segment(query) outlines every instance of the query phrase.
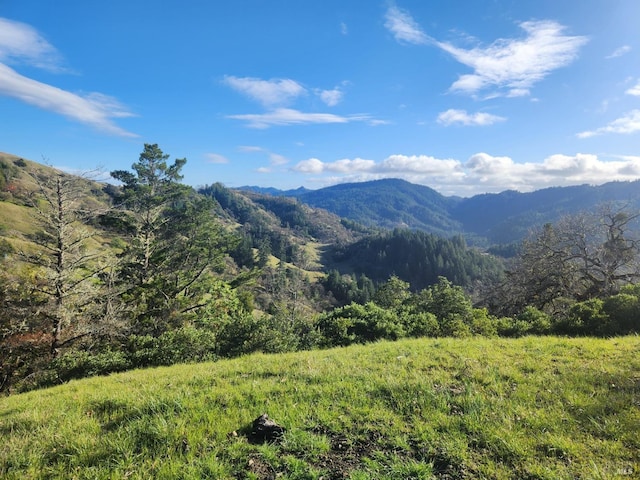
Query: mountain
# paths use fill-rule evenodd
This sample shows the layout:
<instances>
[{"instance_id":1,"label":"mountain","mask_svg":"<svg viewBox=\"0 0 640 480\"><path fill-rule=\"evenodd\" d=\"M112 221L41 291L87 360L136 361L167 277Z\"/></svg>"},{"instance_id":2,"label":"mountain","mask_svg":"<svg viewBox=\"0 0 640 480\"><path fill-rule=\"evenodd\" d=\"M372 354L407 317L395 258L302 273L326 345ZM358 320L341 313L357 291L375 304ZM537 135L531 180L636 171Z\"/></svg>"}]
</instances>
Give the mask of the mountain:
<instances>
[{"instance_id":1,"label":"mountain","mask_svg":"<svg viewBox=\"0 0 640 480\"><path fill-rule=\"evenodd\" d=\"M272 187L248 186L243 186L234 189L240 191L251 192L268 195L279 196L296 196L312 191L303 187L299 187L298 189L288 190L282 190Z\"/></svg>"},{"instance_id":2,"label":"mountain","mask_svg":"<svg viewBox=\"0 0 640 480\"><path fill-rule=\"evenodd\" d=\"M393 228L407 228L447 236L462 234L474 244L510 243L519 241L534 227L555 221L564 215L593 210L602 204L613 203L630 210L640 209L640 181L624 182L612 182L597 186L584 185L565 187L553 187L526 193L507 191L496 194L482 194L467 198L443 196L431 188L397 179L387 179L367 182L341 184L316 190L302 191L273 191L271 195L292 196L313 207L325 209L340 216L372 227Z\"/></svg>"},{"instance_id":3,"label":"mountain","mask_svg":"<svg viewBox=\"0 0 640 480\"><path fill-rule=\"evenodd\" d=\"M521 240L532 227L555 221L564 215L593 210L604 204L615 204L624 209L635 210L640 209L640 180L630 182L611 182L596 186L585 185L565 187L553 187L527 193L508 191L497 194L489 194L479 195L460 201L449 210L452 217L461 223L465 232L486 238L492 243L507 243Z\"/></svg>"},{"instance_id":4,"label":"mountain","mask_svg":"<svg viewBox=\"0 0 640 480\"><path fill-rule=\"evenodd\" d=\"M365 225L390 229L397 228L417 229L443 235L448 235L462 231L462 225L450 215L449 211L458 200L445 197L429 187L414 184L398 179L385 179L368 182L340 184L317 190L297 191L292 195L291 191L277 193L281 196L294 196L300 201L314 207L327 210L339 216Z\"/></svg>"}]
</instances>

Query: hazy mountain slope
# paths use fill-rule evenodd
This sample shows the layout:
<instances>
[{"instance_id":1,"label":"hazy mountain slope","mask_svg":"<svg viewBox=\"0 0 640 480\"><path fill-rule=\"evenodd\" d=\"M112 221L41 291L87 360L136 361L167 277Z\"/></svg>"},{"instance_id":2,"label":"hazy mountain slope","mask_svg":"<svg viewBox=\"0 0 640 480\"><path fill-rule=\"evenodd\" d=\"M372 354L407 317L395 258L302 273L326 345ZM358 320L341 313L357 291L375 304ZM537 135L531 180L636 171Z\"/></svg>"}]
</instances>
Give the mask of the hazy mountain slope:
<instances>
[{"instance_id":1,"label":"hazy mountain slope","mask_svg":"<svg viewBox=\"0 0 640 480\"><path fill-rule=\"evenodd\" d=\"M433 233L448 235L461 231L461 225L450 216L449 210L457 203L456 199L445 197L429 187L414 184L398 179L385 179L369 182L342 184L300 194L297 198L312 206L326 209L340 216L368 225L389 228L403 227L423 230Z\"/></svg>"},{"instance_id":2,"label":"hazy mountain slope","mask_svg":"<svg viewBox=\"0 0 640 480\"><path fill-rule=\"evenodd\" d=\"M472 232L477 235L488 238L491 243L506 243L519 240L534 226L556 221L561 216L586 211L591 211L601 205L609 203L617 203L621 208L636 209L640 208L640 181L632 182L612 182L597 186L586 185L565 187L554 187L527 193L508 191L497 194L479 195L459 201L450 211L450 215L462 224L465 232Z\"/></svg>"},{"instance_id":3,"label":"hazy mountain slope","mask_svg":"<svg viewBox=\"0 0 640 480\"><path fill-rule=\"evenodd\" d=\"M507 191L496 194L483 194L468 198L445 197L431 188L396 179L385 179L376 181L336 185L316 190L272 191L271 195L292 196L312 206L325 209L345 218L367 225L386 228L404 227L447 236L462 234L474 243L508 243L520 240L534 227L549 222L553 222L563 215L593 210L599 205L610 203L632 210L640 208L640 181L628 182L612 182L597 186L586 185L565 187L553 187L526 193Z\"/></svg>"}]
</instances>

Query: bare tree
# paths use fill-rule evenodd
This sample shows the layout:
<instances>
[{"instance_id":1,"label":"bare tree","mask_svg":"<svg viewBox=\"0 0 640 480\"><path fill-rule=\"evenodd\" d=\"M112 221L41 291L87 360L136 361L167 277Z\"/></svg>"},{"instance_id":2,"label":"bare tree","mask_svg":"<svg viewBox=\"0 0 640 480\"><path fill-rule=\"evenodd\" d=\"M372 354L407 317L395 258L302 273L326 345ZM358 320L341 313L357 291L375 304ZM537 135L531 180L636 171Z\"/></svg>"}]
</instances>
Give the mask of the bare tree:
<instances>
[{"instance_id":1,"label":"bare tree","mask_svg":"<svg viewBox=\"0 0 640 480\"><path fill-rule=\"evenodd\" d=\"M495 310L509 314L518 312L528 304L551 312L560 299L583 300L616 294L622 286L640 280L640 240L633 235L633 223L640 217L640 213L627 211L626 207L606 205L593 212L586 212L561 218L557 223L545 225L532 233L523 243L521 253L507 273L507 280L498 288L492 301Z\"/></svg>"},{"instance_id":2,"label":"bare tree","mask_svg":"<svg viewBox=\"0 0 640 480\"><path fill-rule=\"evenodd\" d=\"M52 356L56 356L60 348L90 333L88 320L96 314L93 310L100 295L100 283L99 274L108 267L110 261L106 250L93 242L97 234L88 224L106 207L87 200L86 190L89 183L87 179L58 172L53 175L47 174L33 174L39 189L31 197L32 212L38 230L29 237L33 245L18 252L19 257L36 267L34 289L47 298L46 316L51 337L50 349Z\"/></svg>"}]
</instances>

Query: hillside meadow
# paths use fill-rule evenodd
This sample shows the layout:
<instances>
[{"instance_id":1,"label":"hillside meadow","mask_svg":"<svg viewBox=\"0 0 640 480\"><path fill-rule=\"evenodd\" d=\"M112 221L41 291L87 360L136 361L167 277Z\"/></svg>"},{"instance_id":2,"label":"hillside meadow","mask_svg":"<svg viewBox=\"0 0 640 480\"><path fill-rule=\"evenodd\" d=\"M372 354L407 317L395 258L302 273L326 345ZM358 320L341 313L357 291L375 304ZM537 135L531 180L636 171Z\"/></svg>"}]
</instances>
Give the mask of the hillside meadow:
<instances>
[{"instance_id":1,"label":"hillside meadow","mask_svg":"<svg viewBox=\"0 0 640 480\"><path fill-rule=\"evenodd\" d=\"M337 349L274 355L255 354L231 360L134 371L75 381L58 387L0 398L0 477L6 479L62 478L67 479L276 479L469 479L594 479L640 477L640 336L608 339L529 337L518 339L437 339L384 342ZM264 412L287 430L279 443L255 444L248 441L252 421Z\"/></svg>"}]
</instances>

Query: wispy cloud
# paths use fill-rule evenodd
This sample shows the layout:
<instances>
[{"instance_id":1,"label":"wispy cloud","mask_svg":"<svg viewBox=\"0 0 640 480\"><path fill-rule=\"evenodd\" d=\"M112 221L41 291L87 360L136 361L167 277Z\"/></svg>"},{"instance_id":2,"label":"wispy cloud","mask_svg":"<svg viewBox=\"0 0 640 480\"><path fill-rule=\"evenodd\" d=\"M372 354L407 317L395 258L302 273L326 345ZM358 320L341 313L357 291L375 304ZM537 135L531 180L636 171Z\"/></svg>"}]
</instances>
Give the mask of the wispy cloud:
<instances>
[{"instance_id":1,"label":"wispy cloud","mask_svg":"<svg viewBox=\"0 0 640 480\"><path fill-rule=\"evenodd\" d=\"M269 154L270 164L276 166L287 164L290 161L284 156L276 153L271 153Z\"/></svg>"},{"instance_id":2,"label":"wispy cloud","mask_svg":"<svg viewBox=\"0 0 640 480\"><path fill-rule=\"evenodd\" d=\"M343 116L327 113L306 113L294 109L280 108L272 111L260 114L248 114L230 115L226 118L241 120L247 122L247 125L252 128L263 129L275 126L300 125L307 124L328 124L337 123L341 124L358 121L368 121L372 120L370 116L366 115L357 115Z\"/></svg>"},{"instance_id":3,"label":"wispy cloud","mask_svg":"<svg viewBox=\"0 0 640 480\"><path fill-rule=\"evenodd\" d=\"M640 80L638 80L638 81L635 86L634 86L630 88L625 91L626 94L636 96L640 96Z\"/></svg>"},{"instance_id":4,"label":"wispy cloud","mask_svg":"<svg viewBox=\"0 0 640 480\"><path fill-rule=\"evenodd\" d=\"M0 94L19 99L24 102L46 110L54 112L76 121L90 125L99 130L115 135L127 137L134 137L138 136L118 127L111 119L134 116L126 108L115 99L99 93L93 93L85 96L81 96L41 82L22 76L6 65L0 64Z\"/></svg>"},{"instance_id":5,"label":"wispy cloud","mask_svg":"<svg viewBox=\"0 0 640 480\"><path fill-rule=\"evenodd\" d=\"M482 152L473 155L464 162L453 159L441 159L425 155L392 155L380 161L357 158L353 159L343 159L332 162L324 162L316 158L305 160L292 167L292 171L311 176L317 184L329 184L394 177L430 186L447 195L471 195L488 192L498 192L510 189L530 191L551 186L563 186L585 184L598 184L615 180L634 180L640 177L640 157L635 156L619 157L614 160L605 161L592 154L552 155L537 163L532 162L518 163L506 156L495 156Z\"/></svg>"},{"instance_id":6,"label":"wispy cloud","mask_svg":"<svg viewBox=\"0 0 640 480\"><path fill-rule=\"evenodd\" d=\"M437 122L446 126L457 124L468 126L486 126L506 120L506 118L482 112L471 114L464 110L451 109L440 113L437 118Z\"/></svg>"},{"instance_id":7,"label":"wispy cloud","mask_svg":"<svg viewBox=\"0 0 640 480\"><path fill-rule=\"evenodd\" d=\"M262 147L256 146L240 146L236 149L241 152L245 153L249 153L262 152L266 150Z\"/></svg>"},{"instance_id":8,"label":"wispy cloud","mask_svg":"<svg viewBox=\"0 0 640 480\"><path fill-rule=\"evenodd\" d=\"M342 35L348 35L349 32L347 24L345 22L341 22L340 25L340 30Z\"/></svg>"},{"instance_id":9,"label":"wispy cloud","mask_svg":"<svg viewBox=\"0 0 640 480\"><path fill-rule=\"evenodd\" d=\"M243 153L259 153L266 154L268 158L269 162L269 167L262 167L262 173L267 173L272 171L272 167L281 166L289 163L289 159L283 155L273 152L266 148L258 146L241 146L237 149Z\"/></svg>"},{"instance_id":10,"label":"wispy cloud","mask_svg":"<svg viewBox=\"0 0 640 480\"><path fill-rule=\"evenodd\" d=\"M227 85L239 92L260 103L267 107L283 105L287 104L297 97L307 94L307 90L297 82L291 79L276 79L266 80L250 77L245 77L225 76L223 81Z\"/></svg>"},{"instance_id":11,"label":"wispy cloud","mask_svg":"<svg viewBox=\"0 0 640 480\"><path fill-rule=\"evenodd\" d=\"M91 126L101 131L115 135L127 137L137 137L114 123L112 119L134 116L131 112L115 98L99 93L93 93L82 95L70 92L51 85L40 82L22 75L7 64L24 64L54 72L64 72L68 70L62 66L61 54L32 27L26 24L0 18L0 95L11 97L45 110L54 112L68 118Z\"/></svg>"},{"instance_id":12,"label":"wispy cloud","mask_svg":"<svg viewBox=\"0 0 640 480\"><path fill-rule=\"evenodd\" d=\"M460 48L446 42L436 42L439 47L450 54L459 62L473 69L473 73L460 76L451 86L451 91L472 94L491 88L499 90L491 95L521 96L528 95L533 85L542 80L553 71L569 64L577 57L578 49L588 41L587 37L564 35L565 27L554 21L525 21L519 25L526 33L526 37L521 39L499 39L487 46L478 46L470 49Z\"/></svg>"},{"instance_id":13,"label":"wispy cloud","mask_svg":"<svg viewBox=\"0 0 640 480\"><path fill-rule=\"evenodd\" d=\"M35 67L53 71L57 71L64 70L62 66L62 57L59 52L30 25L0 17L0 62L11 64L27 64Z\"/></svg>"},{"instance_id":14,"label":"wispy cloud","mask_svg":"<svg viewBox=\"0 0 640 480\"><path fill-rule=\"evenodd\" d=\"M577 138L587 138L599 135L612 133L623 134L630 134L640 131L640 110L635 109L629 112L623 116L611 122L607 125L594 130L581 132L577 134Z\"/></svg>"},{"instance_id":15,"label":"wispy cloud","mask_svg":"<svg viewBox=\"0 0 640 480\"><path fill-rule=\"evenodd\" d=\"M220 154L214 153L207 153L205 156L207 163L218 164L225 164L229 163L229 160L224 156Z\"/></svg>"},{"instance_id":16,"label":"wispy cloud","mask_svg":"<svg viewBox=\"0 0 640 480\"><path fill-rule=\"evenodd\" d=\"M393 35L396 40L401 43L420 45L429 43L430 39L422 30L417 22L411 16L408 12L400 9L395 5L391 5L387 10L385 16L385 26Z\"/></svg>"},{"instance_id":17,"label":"wispy cloud","mask_svg":"<svg viewBox=\"0 0 640 480\"><path fill-rule=\"evenodd\" d=\"M626 54L632 50L631 46L627 45L625 45L620 47L615 50L609 55L604 58L609 59L611 59L620 57Z\"/></svg>"}]
</instances>

